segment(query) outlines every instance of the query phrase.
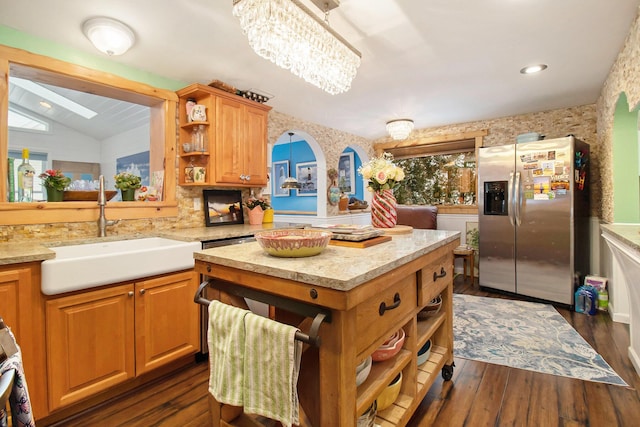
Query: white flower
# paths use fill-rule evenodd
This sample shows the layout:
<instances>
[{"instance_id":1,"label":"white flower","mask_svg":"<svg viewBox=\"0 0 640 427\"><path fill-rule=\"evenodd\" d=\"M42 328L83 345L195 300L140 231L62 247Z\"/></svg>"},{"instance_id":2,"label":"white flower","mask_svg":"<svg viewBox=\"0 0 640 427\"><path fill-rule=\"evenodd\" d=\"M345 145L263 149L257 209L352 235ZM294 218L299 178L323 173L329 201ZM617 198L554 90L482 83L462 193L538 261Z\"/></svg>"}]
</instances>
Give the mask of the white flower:
<instances>
[{"instance_id":1,"label":"white flower","mask_svg":"<svg viewBox=\"0 0 640 427\"><path fill-rule=\"evenodd\" d=\"M393 163L393 156L389 153L383 153L380 157L376 157L360 167L358 171L368 183L367 188L368 191L375 192L387 189L395 189L405 177L404 170Z\"/></svg>"}]
</instances>

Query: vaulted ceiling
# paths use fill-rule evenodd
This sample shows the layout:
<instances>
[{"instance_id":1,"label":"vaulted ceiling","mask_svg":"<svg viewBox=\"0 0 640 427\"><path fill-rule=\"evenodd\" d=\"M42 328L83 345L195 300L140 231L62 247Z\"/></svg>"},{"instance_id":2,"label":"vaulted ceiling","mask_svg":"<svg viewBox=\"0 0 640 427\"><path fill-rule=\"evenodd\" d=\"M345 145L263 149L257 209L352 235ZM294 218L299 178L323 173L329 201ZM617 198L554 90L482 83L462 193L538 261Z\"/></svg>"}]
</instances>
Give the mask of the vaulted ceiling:
<instances>
[{"instance_id":1,"label":"vaulted ceiling","mask_svg":"<svg viewBox=\"0 0 640 427\"><path fill-rule=\"evenodd\" d=\"M0 24L90 54L100 55L81 32L82 23L89 17L108 16L126 23L135 31L137 42L125 55L111 58L116 62L187 83L221 80L241 89L253 89L275 95L268 103L276 110L309 121L372 139L385 136L385 122L395 118L409 117L421 128L594 103L635 18L640 0L343 0L329 16L330 25L362 53L362 63L350 90L340 95L329 95L255 54L249 46L236 18L232 17L232 0L83 0L32 0L26 1L0 0ZM520 75L520 68L533 63L548 63L548 70L537 75ZM309 0L301 0L312 10L322 14Z\"/></svg>"}]
</instances>

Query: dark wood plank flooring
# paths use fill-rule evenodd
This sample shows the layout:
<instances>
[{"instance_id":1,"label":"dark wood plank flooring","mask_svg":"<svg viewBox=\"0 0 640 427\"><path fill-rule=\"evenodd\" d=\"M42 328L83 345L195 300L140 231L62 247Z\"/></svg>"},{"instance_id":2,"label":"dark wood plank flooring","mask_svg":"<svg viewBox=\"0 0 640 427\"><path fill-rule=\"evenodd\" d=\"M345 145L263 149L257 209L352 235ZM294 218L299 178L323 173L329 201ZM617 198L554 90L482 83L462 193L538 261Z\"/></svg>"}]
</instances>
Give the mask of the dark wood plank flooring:
<instances>
[{"instance_id":1,"label":"dark wood plank flooring","mask_svg":"<svg viewBox=\"0 0 640 427\"><path fill-rule=\"evenodd\" d=\"M593 317L559 308L557 309L630 386L623 387L583 381L456 358L453 379L447 382L439 378L421 403L408 427L431 426L607 426L640 426L640 379L627 356L629 341L628 326L612 322L607 314L600 313ZM199 363L127 395L88 411L72 419L67 419L55 425L67 427L82 426L125 426L132 427L171 426L205 427L211 425L207 404L208 368L207 363ZM455 280L454 292L482 296L505 298L511 297L482 290L463 281L459 275Z\"/></svg>"}]
</instances>

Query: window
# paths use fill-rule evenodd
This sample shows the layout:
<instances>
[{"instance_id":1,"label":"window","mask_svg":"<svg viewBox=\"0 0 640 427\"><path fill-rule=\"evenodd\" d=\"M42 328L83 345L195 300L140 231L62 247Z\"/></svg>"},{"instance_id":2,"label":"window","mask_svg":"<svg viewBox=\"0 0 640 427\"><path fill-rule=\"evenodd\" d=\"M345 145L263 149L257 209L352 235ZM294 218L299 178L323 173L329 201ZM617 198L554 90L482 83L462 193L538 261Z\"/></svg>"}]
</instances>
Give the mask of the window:
<instances>
[{"instance_id":1,"label":"window","mask_svg":"<svg viewBox=\"0 0 640 427\"><path fill-rule=\"evenodd\" d=\"M399 204L418 204L458 206L464 205L471 206L476 205L476 152L478 148L483 146L483 138L488 132L483 130L454 134L425 137L399 142L395 141L386 143L375 144L374 148L377 155L387 151L393 155L397 164L404 169L405 177L394 194Z\"/></svg>"},{"instance_id":2,"label":"window","mask_svg":"<svg viewBox=\"0 0 640 427\"><path fill-rule=\"evenodd\" d=\"M397 165L403 168L406 178L400 184L400 188L395 191L395 196L399 204L456 205L473 205L476 201L475 171L476 169L475 154L474 150L460 153L408 158L396 160Z\"/></svg>"},{"instance_id":3,"label":"window","mask_svg":"<svg viewBox=\"0 0 640 427\"><path fill-rule=\"evenodd\" d=\"M39 119L34 116L24 112L14 106L10 106L8 112L8 126L16 129L45 132L49 132L50 128L50 124L46 121Z\"/></svg>"},{"instance_id":4,"label":"window","mask_svg":"<svg viewBox=\"0 0 640 427\"><path fill-rule=\"evenodd\" d=\"M33 191L33 201L44 201L46 198L42 184L42 182L38 177L41 173L45 171L47 166L47 153L41 153L29 152L29 162L34 168L36 173L35 175ZM14 159L14 166L13 170L14 180L14 192L17 196L17 170L22 161L22 153L19 151L9 150L9 159Z\"/></svg>"}]
</instances>

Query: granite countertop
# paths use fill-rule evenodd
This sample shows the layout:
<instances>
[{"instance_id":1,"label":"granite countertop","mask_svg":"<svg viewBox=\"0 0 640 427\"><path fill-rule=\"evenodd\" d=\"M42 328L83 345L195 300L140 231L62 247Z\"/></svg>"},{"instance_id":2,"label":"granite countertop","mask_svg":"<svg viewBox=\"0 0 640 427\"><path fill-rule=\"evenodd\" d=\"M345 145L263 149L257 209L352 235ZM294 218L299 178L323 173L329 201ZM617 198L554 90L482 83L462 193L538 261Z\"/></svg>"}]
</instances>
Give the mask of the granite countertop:
<instances>
[{"instance_id":1,"label":"granite countertop","mask_svg":"<svg viewBox=\"0 0 640 427\"><path fill-rule=\"evenodd\" d=\"M6 243L0 244L0 265L7 265L12 264L46 260L55 258L55 252L40 244L24 242L18 243Z\"/></svg>"},{"instance_id":2,"label":"granite countertop","mask_svg":"<svg viewBox=\"0 0 640 427\"><path fill-rule=\"evenodd\" d=\"M270 256L263 251L257 242L207 249L195 252L194 256L196 260L219 264L248 271L333 289L346 291L396 268L449 243L460 237L460 232L439 230L415 230L411 234L401 235L394 235L391 241L362 249L330 245L319 255L302 258L281 258Z\"/></svg>"},{"instance_id":3,"label":"granite countertop","mask_svg":"<svg viewBox=\"0 0 640 427\"><path fill-rule=\"evenodd\" d=\"M640 224L601 224L601 228L621 241L626 244L632 247L635 251L640 251Z\"/></svg>"},{"instance_id":4,"label":"granite countertop","mask_svg":"<svg viewBox=\"0 0 640 427\"><path fill-rule=\"evenodd\" d=\"M42 261L55 258L55 252L48 248L61 246L136 239L148 237L159 237L190 242L199 241L217 240L237 237L252 236L256 232L264 229L285 228L289 227L296 228L302 228L303 224L279 223L272 223L260 225L253 225L243 224L212 227L199 227L151 232L147 234L143 233L120 235L112 234L105 237L91 237L69 240L52 240L48 241L0 243L0 265L6 265L36 261Z\"/></svg>"}]
</instances>

